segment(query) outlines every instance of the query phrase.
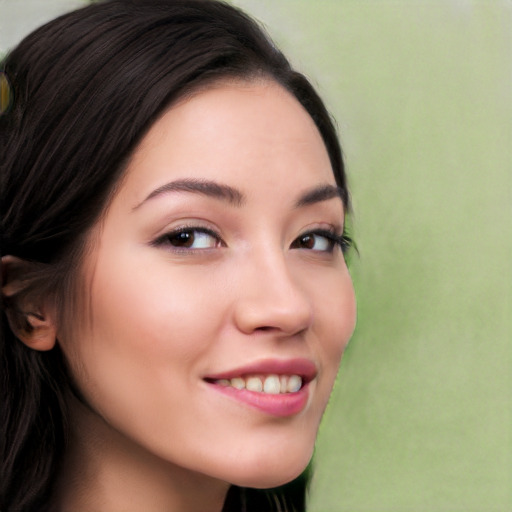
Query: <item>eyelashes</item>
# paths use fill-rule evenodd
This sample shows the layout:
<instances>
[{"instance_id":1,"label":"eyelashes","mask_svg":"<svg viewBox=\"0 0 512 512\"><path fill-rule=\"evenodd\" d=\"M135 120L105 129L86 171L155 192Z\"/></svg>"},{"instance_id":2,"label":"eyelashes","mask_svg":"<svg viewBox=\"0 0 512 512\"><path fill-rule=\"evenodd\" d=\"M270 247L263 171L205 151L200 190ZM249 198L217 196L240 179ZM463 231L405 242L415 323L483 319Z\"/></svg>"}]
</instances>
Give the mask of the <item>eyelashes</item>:
<instances>
[{"instance_id":1,"label":"eyelashes","mask_svg":"<svg viewBox=\"0 0 512 512\"><path fill-rule=\"evenodd\" d=\"M317 229L315 230L309 231L301 235L291 244L291 248L315 250L315 251L332 253L334 249L338 245L344 254L349 250L352 245L352 240L345 231L341 236L333 230Z\"/></svg>"},{"instance_id":2,"label":"eyelashes","mask_svg":"<svg viewBox=\"0 0 512 512\"><path fill-rule=\"evenodd\" d=\"M182 226L157 238L152 244L154 247L167 247L172 251L178 253L188 253L213 249L226 246L219 233L209 228L198 226ZM339 247L344 255L348 252L353 245L353 241L345 231L340 235L333 229L315 229L304 232L291 243L290 248L311 251L318 253L333 253L336 247Z\"/></svg>"}]
</instances>

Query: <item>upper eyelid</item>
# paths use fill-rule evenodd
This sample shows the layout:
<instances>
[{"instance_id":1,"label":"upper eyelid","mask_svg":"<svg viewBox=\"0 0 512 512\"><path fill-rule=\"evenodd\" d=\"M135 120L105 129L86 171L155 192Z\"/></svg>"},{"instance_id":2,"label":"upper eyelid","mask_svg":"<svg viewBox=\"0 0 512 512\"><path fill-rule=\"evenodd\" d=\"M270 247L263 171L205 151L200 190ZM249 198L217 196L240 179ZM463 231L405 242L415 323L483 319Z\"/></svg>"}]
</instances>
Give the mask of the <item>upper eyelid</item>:
<instances>
[{"instance_id":1,"label":"upper eyelid","mask_svg":"<svg viewBox=\"0 0 512 512\"><path fill-rule=\"evenodd\" d=\"M219 231L215 228L199 224L184 224L172 228L168 228L159 236L166 236L188 230L202 232L216 236L222 239L222 236ZM310 234L331 235L337 237L344 235L344 230L331 225L327 227L307 227L302 230L295 236L293 240L305 235Z\"/></svg>"},{"instance_id":2,"label":"upper eyelid","mask_svg":"<svg viewBox=\"0 0 512 512\"><path fill-rule=\"evenodd\" d=\"M221 231L216 225L206 220L200 219L193 219L187 220L173 222L169 222L164 228L160 229L158 234L154 237L164 236L186 230L194 230L208 232L216 235L222 238Z\"/></svg>"},{"instance_id":3,"label":"upper eyelid","mask_svg":"<svg viewBox=\"0 0 512 512\"><path fill-rule=\"evenodd\" d=\"M160 235L158 235L151 240L151 245L157 246L166 241L170 236L178 234L181 232L191 231L195 231L206 234L215 238L223 244L225 243L222 237L218 231L209 227L196 224L192 225L187 225L183 224L172 228L168 228L163 231ZM187 250L193 250L192 248Z\"/></svg>"},{"instance_id":4,"label":"upper eyelid","mask_svg":"<svg viewBox=\"0 0 512 512\"><path fill-rule=\"evenodd\" d=\"M309 233L320 233L331 234L338 237L343 235L345 231L343 224L335 224L328 222L318 222L307 226L299 233L299 237Z\"/></svg>"}]
</instances>

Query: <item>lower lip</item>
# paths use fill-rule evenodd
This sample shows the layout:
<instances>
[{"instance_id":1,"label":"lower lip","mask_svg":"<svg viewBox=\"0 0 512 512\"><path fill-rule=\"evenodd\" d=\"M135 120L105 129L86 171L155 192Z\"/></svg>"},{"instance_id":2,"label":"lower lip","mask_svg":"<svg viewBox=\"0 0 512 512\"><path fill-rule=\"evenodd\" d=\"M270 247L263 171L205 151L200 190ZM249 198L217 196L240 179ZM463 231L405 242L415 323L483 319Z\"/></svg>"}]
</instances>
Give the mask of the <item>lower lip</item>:
<instances>
[{"instance_id":1,"label":"lower lip","mask_svg":"<svg viewBox=\"0 0 512 512\"><path fill-rule=\"evenodd\" d=\"M240 390L230 386L225 386L213 383L208 384L217 391L235 399L267 414L277 417L287 417L295 415L301 412L307 404L309 392L307 383L298 392L278 394L271 394L260 392L255 392L244 389Z\"/></svg>"}]
</instances>

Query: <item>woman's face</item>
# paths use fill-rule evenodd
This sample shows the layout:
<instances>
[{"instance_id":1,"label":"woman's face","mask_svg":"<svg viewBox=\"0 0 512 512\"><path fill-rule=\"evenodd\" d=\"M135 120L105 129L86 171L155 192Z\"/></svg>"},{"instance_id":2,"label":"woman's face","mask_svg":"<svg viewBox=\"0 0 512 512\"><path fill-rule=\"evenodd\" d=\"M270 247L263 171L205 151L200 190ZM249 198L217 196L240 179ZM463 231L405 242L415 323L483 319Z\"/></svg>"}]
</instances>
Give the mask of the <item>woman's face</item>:
<instances>
[{"instance_id":1,"label":"woman's face","mask_svg":"<svg viewBox=\"0 0 512 512\"><path fill-rule=\"evenodd\" d=\"M172 107L149 131L132 158L126 174L105 215L91 233L91 250L84 265L87 310L78 330L60 340L78 384L98 420L102 418L119 436L125 436L148 452L179 467L240 485L256 487L276 486L297 476L310 460L317 429L334 382L340 359L355 324L355 301L351 280L337 239L342 232L344 212L324 144L311 118L293 96L272 82L220 84Z\"/></svg>"}]
</instances>

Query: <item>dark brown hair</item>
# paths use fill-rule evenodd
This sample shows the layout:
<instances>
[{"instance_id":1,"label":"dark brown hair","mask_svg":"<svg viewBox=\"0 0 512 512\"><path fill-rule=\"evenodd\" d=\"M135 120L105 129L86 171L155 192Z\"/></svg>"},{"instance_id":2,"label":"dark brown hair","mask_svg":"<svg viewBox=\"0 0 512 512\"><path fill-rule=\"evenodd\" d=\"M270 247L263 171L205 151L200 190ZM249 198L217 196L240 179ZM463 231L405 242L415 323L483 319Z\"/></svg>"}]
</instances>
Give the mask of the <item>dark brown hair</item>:
<instances>
[{"instance_id":1,"label":"dark brown hair","mask_svg":"<svg viewBox=\"0 0 512 512\"><path fill-rule=\"evenodd\" d=\"M0 64L11 86L11 106L0 115L0 255L12 255L33 263L34 272L22 293L48 293L60 300L60 306L65 307L82 254L85 232L98 221L123 173L127 160L150 127L174 101L221 78L249 79L266 76L282 85L304 106L318 127L328 152L337 184L342 189L345 208L350 208L340 146L329 114L307 78L295 71L257 23L236 8L215 0L106 0L62 16L29 34ZM33 351L17 340L7 321L5 311L14 305L4 298L2 302L0 389L2 400L0 510L50 510L52 489L66 443L67 417L64 395L70 381L59 346L48 352ZM281 488L265 491L231 488L224 510L269 511L275 510L304 511L307 474Z\"/></svg>"}]
</instances>

